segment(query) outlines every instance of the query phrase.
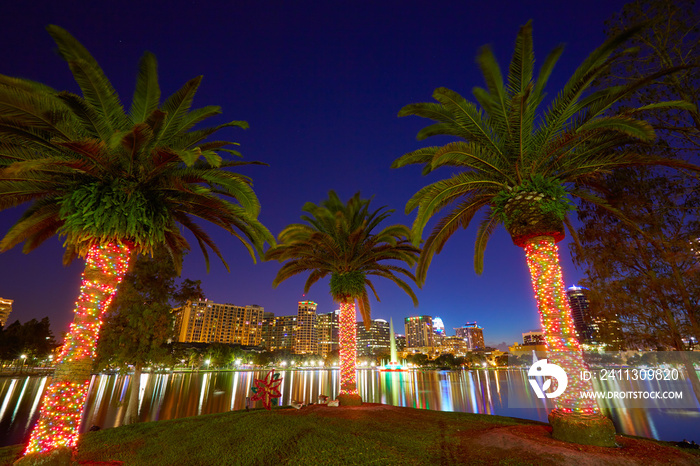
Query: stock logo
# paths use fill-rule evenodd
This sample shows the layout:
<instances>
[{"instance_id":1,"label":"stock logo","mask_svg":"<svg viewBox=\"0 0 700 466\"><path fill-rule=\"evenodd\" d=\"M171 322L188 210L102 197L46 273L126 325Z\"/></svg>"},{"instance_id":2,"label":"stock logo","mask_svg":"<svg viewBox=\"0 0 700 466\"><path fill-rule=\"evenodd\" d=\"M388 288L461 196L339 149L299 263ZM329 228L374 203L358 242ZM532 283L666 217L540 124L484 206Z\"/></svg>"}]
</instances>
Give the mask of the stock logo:
<instances>
[{"instance_id":1,"label":"stock logo","mask_svg":"<svg viewBox=\"0 0 700 466\"><path fill-rule=\"evenodd\" d=\"M539 398L555 398L561 395L566 389L568 382L568 378L564 370L558 365L548 363L547 359L541 359L531 366L528 372L528 379L531 386ZM556 379L557 383L557 389L552 392L545 392L552 386L552 378ZM537 377L545 378L544 382L541 387Z\"/></svg>"}]
</instances>

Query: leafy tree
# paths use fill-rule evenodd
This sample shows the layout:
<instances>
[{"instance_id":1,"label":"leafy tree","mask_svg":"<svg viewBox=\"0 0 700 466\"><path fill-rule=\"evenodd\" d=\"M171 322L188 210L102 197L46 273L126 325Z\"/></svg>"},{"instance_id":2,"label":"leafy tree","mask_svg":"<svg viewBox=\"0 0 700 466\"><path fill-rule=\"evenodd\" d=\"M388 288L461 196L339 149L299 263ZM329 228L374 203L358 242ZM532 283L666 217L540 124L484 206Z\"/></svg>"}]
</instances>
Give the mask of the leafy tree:
<instances>
[{"instance_id":1,"label":"leafy tree","mask_svg":"<svg viewBox=\"0 0 700 466\"><path fill-rule=\"evenodd\" d=\"M582 249L573 248L575 261L585 267L586 279L584 283L591 291L591 311L610 320L619 319L623 325L623 333L628 346L635 348L669 349L680 351L683 357L687 347L683 340L700 339L700 264L695 242L700 236L700 223L697 213L700 206L700 191L689 182L684 182L648 171L626 170L607 176L601 185L606 191L612 205L624 213L636 226L621 221L605 210L583 206L578 214L584 225L578 230ZM696 394L700 400L700 382L690 360L684 357L683 361Z\"/></svg>"},{"instance_id":2,"label":"leafy tree","mask_svg":"<svg viewBox=\"0 0 700 466\"><path fill-rule=\"evenodd\" d=\"M22 324L18 320L4 328L0 328L0 361L10 361L17 360L21 355L25 355L27 364L33 363L37 359L43 359L49 356L57 346L53 335L50 328L50 321L48 317L45 317L40 321L32 319Z\"/></svg>"},{"instance_id":3,"label":"leafy tree","mask_svg":"<svg viewBox=\"0 0 700 466\"><path fill-rule=\"evenodd\" d=\"M646 118L655 128L659 137L656 146L647 146L647 150L657 151L662 147L678 155L689 155L700 150L700 113L695 105L700 101L700 75L697 70L700 65L700 16L695 0L637 0L627 4L606 22L606 35L613 36L635 24L645 24L625 42L624 47L635 47L633 53L619 55L613 63L609 73L601 77L599 84L603 86L628 84L642 77L655 74L664 69L674 67L679 68L678 72L657 77L650 85L639 88L622 101L623 106L642 105L667 100L678 100L694 104L681 111L674 109L656 109L647 113Z\"/></svg>"},{"instance_id":4,"label":"leafy tree","mask_svg":"<svg viewBox=\"0 0 700 466\"><path fill-rule=\"evenodd\" d=\"M682 340L691 336L700 339L700 269L694 241L700 236L700 221L696 213L700 207L700 192L692 184L649 171L625 170L609 175L600 183L612 205L625 214L626 218L634 222L634 226L620 220L608 212L591 206L582 206L578 214L583 223L578 233L582 249L571 247L575 261L586 268L586 284L592 292L592 310L608 317L620 316L629 347L666 347L681 350L685 349Z\"/></svg>"},{"instance_id":5,"label":"leafy tree","mask_svg":"<svg viewBox=\"0 0 700 466\"><path fill-rule=\"evenodd\" d=\"M177 266L189 245L183 234L185 228L195 237L208 263L208 247L222 259L219 249L194 218L211 222L236 236L253 256L262 251L264 243L275 241L257 218L260 208L249 179L226 169L251 163L223 159L233 153L230 141L202 142L222 128L248 126L245 122L235 121L197 130L192 127L221 112L215 105L193 110L189 109L202 77L192 79L161 104L155 56L147 52L142 58L131 108L126 113L116 92L95 59L75 38L58 26L49 26L49 30L83 94L79 96L24 79L0 75L0 210L31 203L26 211L0 242L0 252L24 242L23 252L29 252L57 233L66 239L66 263L80 254L87 262L74 322L61 353L51 386L46 391L44 406L58 402L62 409L44 410L30 440L27 454L75 446L83 404L85 397L101 317L128 268L128 258L134 253L151 253L156 246L165 246ZM52 416L69 414L61 419Z\"/></svg>"},{"instance_id":6,"label":"leafy tree","mask_svg":"<svg viewBox=\"0 0 700 466\"><path fill-rule=\"evenodd\" d=\"M456 169L451 177L431 184L419 190L406 204L407 213L418 208L413 227L414 242L418 244L428 220L448 206L452 209L438 221L425 242L418 264L416 277L423 284L431 260L460 226L466 229L479 211L486 211L477 231L474 265L478 275L483 271L483 255L488 240L497 226L503 224L516 244L525 249L551 360L572 373L584 366L563 285L556 242L564 238L564 225L572 229L566 214L574 208L568 197L612 208L591 190L597 175L621 167L652 164L691 167L683 162L649 154L611 150L636 140L654 140L654 129L637 115L641 111L656 108L691 108L690 104L679 102L655 103L640 107L631 107L616 115L607 115L606 111L635 89L652 81L654 76L643 78L627 86L606 88L590 93L591 84L610 68L615 50L637 31L632 29L608 40L587 57L545 110L540 109L548 79L563 49L557 46L545 59L535 79L531 24L520 28L508 73L504 79L491 48L483 47L477 57L487 88L474 87L473 93L476 104L447 88L438 88L433 95L437 103L418 103L405 106L398 115L416 115L435 121L417 134L419 139L440 135L454 136L459 140L440 146L426 147L406 154L395 161L393 167L421 164L425 175L445 165ZM584 413L600 413L595 400L585 400L573 395L592 388L590 382L576 379L564 395L556 398L557 410L549 417L565 425ZM612 425L600 414L596 420L608 433L602 443L614 444ZM576 439L556 427L554 437Z\"/></svg>"},{"instance_id":7,"label":"leafy tree","mask_svg":"<svg viewBox=\"0 0 700 466\"><path fill-rule=\"evenodd\" d=\"M700 185L696 176L684 176L660 170L632 169L610 174L598 182L598 188L607 202L636 226L614 219L609 210L589 205L579 209L579 218L584 224L578 231L584 248L571 248L576 261L586 269L588 287L593 291L592 308L611 319L618 314L624 326L626 340L631 347L675 349L679 351L696 394L700 400L700 382L690 360L686 357L684 339L700 338L700 271L698 266L697 241L700 236ZM628 4L608 21L607 35L613 35L633 24L644 23L624 46L637 48L632 55L621 55L613 62L610 72L600 77L598 86L625 86L646 74L659 74L664 68L677 67L679 72L658 77L651 85L636 89L620 102L620 108L648 105L663 99L673 99L695 104L700 96L700 78L697 72L700 62L697 52L700 42L700 17L693 1L640 1ZM655 144L633 144L627 149L642 154L697 160L700 147L700 115L696 106L681 109L650 108L644 115L654 126L659 137Z\"/></svg>"},{"instance_id":8,"label":"leafy tree","mask_svg":"<svg viewBox=\"0 0 700 466\"><path fill-rule=\"evenodd\" d=\"M425 354L421 353L416 353L414 354L410 354L405 358L407 363L413 364L413 365L421 367L427 365L429 361L429 357Z\"/></svg>"},{"instance_id":9,"label":"leafy tree","mask_svg":"<svg viewBox=\"0 0 700 466\"><path fill-rule=\"evenodd\" d=\"M181 283L179 289L176 290L172 296L175 306L180 306L184 305L189 301L205 300L205 296L201 286L201 280L193 280L186 278Z\"/></svg>"},{"instance_id":10,"label":"leafy tree","mask_svg":"<svg viewBox=\"0 0 700 466\"><path fill-rule=\"evenodd\" d=\"M284 262L273 282L274 287L286 279L301 273L310 273L303 289L307 294L311 286L319 280L330 275L331 296L340 304L339 331L340 337L341 395L357 395L356 378L356 321L355 300L367 329L371 326L368 288L378 297L370 276L377 276L391 280L409 295L417 306L417 299L412 289L397 273L415 281L412 271L395 264L414 265L420 249L411 245L409 229L403 225L392 225L376 231L380 223L388 217L392 211L381 208L373 212L369 210L370 200L360 198L360 193L355 194L347 203L343 203L334 191L330 191L328 199L317 205L307 202L302 210L308 214L301 217L307 224L293 224L286 227L279 235L279 244L268 250L264 259Z\"/></svg>"},{"instance_id":11,"label":"leafy tree","mask_svg":"<svg viewBox=\"0 0 700 466\"><path fill-rule=\"evenodd\" d=\"M133 365L133 374L130 385L129 400L124 420L125 425L138 421L138 396L143 368L149 365L171 362L171 350L166 344L172 337L173 322L171 297L175 296L175 301L186 299L193 294L201 296L201 289L197 290L199 281L185 280L178 291L175 286L176 270L170 257L164 249L159 249L155 257L139 256L121 285L119 294L110 309L97 350L98 356L97 363L98 367L113 365L123 367Z\"/></svg>"}]
</instances>

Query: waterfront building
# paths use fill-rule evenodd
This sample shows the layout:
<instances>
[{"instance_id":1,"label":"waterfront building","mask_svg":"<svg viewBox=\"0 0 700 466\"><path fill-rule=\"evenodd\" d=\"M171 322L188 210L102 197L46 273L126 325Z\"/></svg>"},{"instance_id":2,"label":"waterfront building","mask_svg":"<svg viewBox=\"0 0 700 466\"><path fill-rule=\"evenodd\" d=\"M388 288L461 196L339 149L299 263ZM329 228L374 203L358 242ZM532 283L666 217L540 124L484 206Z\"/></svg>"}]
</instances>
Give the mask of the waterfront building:
<instances>
[{"instance_id":1,"label":"waterfront building","mask_svg":"<svg viewBox=\"0 0 700 466\"><path fill-rule=\"evenodd\" d=\"M590 319L590 302L586 293L588 291L586 288L580 287L574 285L566 290L571 310L572 317L574 324L580 343L589 343L592 338L592 331Z\"/></svg>"},{"instance_id":2,"label":"waterfront building","mask_svg":"<svg viewBox=\"0 0 700 466\"><path fill-rule=\"evenodd\" d=\"M580 343L589 347L608 350L622 350L623 340L620 321L617 315L604 315L600 313L593 312L588 295L589 290L585 288L576 286L572 286L566 290L570 305L575 328L579 338Z\"/></svg>"},{"instance_id":3,"label":"waterfront building","mask_svg":"<svg viewBox=\"0 0 700 466\"><path fill-rule=\"evenodd\" d=\"M531 331L529 332L522 333L522 345L514 341L513 346L509 346L510 355L530 357L534 351L538 359L546 358L546 345L543 332L539 331Z\"/></svg>"},{"instance_id":4,"label":"waterfront building","mask_svg":"<svg viewBox=\"0 0 700 466\"><path fill-rule=\"evenodd\" d=\"M455 329L457 336L463 338L467 345L469 351L479 350L483 350L485 346L483 334L483 328L478 326L476 322L468 322L462 327Z\"/></svg>"},{"instance_id":5,"label":"waterfront building","mask_svg":"<svg viewBox=\"0 0 700 466\"><path fill-rule=\"evenodd\" d=\"M423 315L425 316L421 316L409 317L405 318L406 346L407 349L430 347L434 347L434 335L432 317Z\"/></svg>"},{"instance_id":6,"label":"waterfront building","mask_svg":"<svg viewBox=\"0 0 700 466\"><path fill-rule=\"evenodd\" d=\"M437 316L433 318L433 330L436 335L446 336L445 335L445 329L444 324L442 320L439 316Z\"/></svg>"},{"instance_id":7,"label":"waterfront building","mask_svg":"<svg viewBox=\"0 0 700 466\"><path fill-rule=\"evenodd\" d=\"M624 345L622 329L619 318L616 314L608 316L593 316L591 319L591 336L590 345L608 351L618 351L622 350Z\"/></svg>"},{"instance_id":8,"label":"waterfront building","mask_svg":"<svg viewBox=\"0 0 700 466\"><path fill-rule=\"evenodd\" d=\"M12 312L12 308L13 300L9 299L0 298L0 329L2 329L8 321L10 313Z\"/></svg>"},{"instance_id":9,"label":"waterfront building","mask_svg":"<svg viewBox=\"0 0 700 466\"><path fill-rule=\"evenodd\" d=\"M239 344L249 346L256 346L261 345L264 308L256 305L241 306L232 304L220 304L205 300L189 301L185 306L174 309L175 319L175 341L186 343L220 343Z\"/></svg>"},{"instance_id":10,"label":"waterfront building","mask_svg":"<svg viewBox=\"0 0 700 466\"><path fill-rule=\"evenodd\" d=\"M382 319L375 319L371 321L370 329L366 328L364 322L357 322L357 356L372 356L378 353L390 351L390 332L389 323Z\"/></svg>"},{"instance_id":11,"label":"waterfront building","mask_svg":"<svg viewBox=\"0 0 700 466\"><path fill-rule=\"evenodd\" d=\"M299 354L317 354L319 341L317 333L317 303L310 301L299 301L298 306L294 353Z\"/></svg>"},{"instance_id":12,"label":"waterfront building","mask_svg":"<svg viewBox=\"0 0 700 466\"><path fill-rule=\"evenodd\" d=\"M274 313L270 312L264 312L263 316L261 336L261 346L267 350L271 350L271 347L276 346L277 341L276 340L277 336L275 332L275 318Z\"/></svg>"},{"instance_id":13,"label":"waterfront building","mask_svg":"<svg viewBox=\"0 0 700 466\"><path fill-rule=\"evenodd\" d=\"M291 352L295 352L296 335L297 325L297 315L291 315L289 316L279 316L275 318L275 329L276 345L270 349L273 350L286 350Z\"/></svg>"},{"instance_id":14,"label":"waterfront building","mask_svg":"<svg viewBox=\"0 0 700 466\"><path fill-rule=\"evenodd\" d=\"M523 345L545 345L544 333L540 331L529 331L531 332L522 333Z\"/></svg>"},{"instance_id":15,"label":"waterfront building","mask_svg":"<svg viewBox=\"0 0 700 466\"><path fill-rule=\"evenodd\" d=\"M464 356L469 350L467 343L464 338L454 335L456 336L446 336L442 339L441 352L446 353L454 354L456 356Z\"/></svg>"},{"instance_id":16,"label":"waterfront building","mask_svg":"<svg viewBox=\"0 0 700 466\"><path fill-rule=\"evenodd\" d=\"M395 334L395 339L397 351L401 353L405 351L406 349L406 336L404 335L399 334Z\"/></svg>"},{"instance_id":17,"label":"waterfront building","mask_svg":"<svg viewBox=\"0 0 700 466\"><path fill-rule=\"evenodd\" d=\"M317 315L317 319L318 327L317 332L319 340L318 347L319 353L324 359L332 352L339 349L339 315L340 311L337 310L332 312Z\"/></svg>"}]
</instances>

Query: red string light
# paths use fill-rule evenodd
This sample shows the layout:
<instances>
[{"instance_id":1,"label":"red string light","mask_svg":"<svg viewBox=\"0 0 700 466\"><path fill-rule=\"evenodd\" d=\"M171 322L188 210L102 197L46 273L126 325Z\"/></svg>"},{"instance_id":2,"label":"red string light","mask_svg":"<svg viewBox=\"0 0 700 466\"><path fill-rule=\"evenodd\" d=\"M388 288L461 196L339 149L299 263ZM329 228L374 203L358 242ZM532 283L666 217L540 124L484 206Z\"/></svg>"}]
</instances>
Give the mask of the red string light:
<instances>
[{"instance_id":1,"label":"red string light","mask_svg":"<svg viewBox=\"0 0 700 466\"><path fill-rule=\"evenodd\" d=\"M597 413L599 409L595 400L580 397L581 391L593 391L592 383L579 377L580 372L587 369L577 337L569 303L562 278L558 249L553 237L541 236L532 239L525 246L525 250L546 343L549 362L559 365L566 373L569 379L566 391L560 396L554 399L556 407L562 411L588 414Z\"/></svg>"},{"instance_id":2,"label":"red string light","mask_svg":"<svg viewBox=\"0 0 700 466\"><path fill-rule=\"evenodd\" d=\"M341 385L340 394L358 394L356 383L356 318L355 303L354 302L343 302L340 304L339 327L339 345L340 367Z\"/></svg>"},{"instance_id":3,"label":"red string light","mask_svg":"<svg viewBox=\"0 0 700 466\"><path fill-rule=\"evenodd\" d=\"M55 379L48 387L44 396L39 419L32 432L25 454L47 452L59 447L73 448L77 442L86 397L89 384L89 380L79 382L63 379L71 376L71 368L77 363L90 363L94 357L102 316L110 304L122 279L126 273L129 263L130 248L124 245L111 243L91 246L86 261L86 267L83 273L80 294L75 306L75 317L57 361Z\"/></svg>"}]
</instances>

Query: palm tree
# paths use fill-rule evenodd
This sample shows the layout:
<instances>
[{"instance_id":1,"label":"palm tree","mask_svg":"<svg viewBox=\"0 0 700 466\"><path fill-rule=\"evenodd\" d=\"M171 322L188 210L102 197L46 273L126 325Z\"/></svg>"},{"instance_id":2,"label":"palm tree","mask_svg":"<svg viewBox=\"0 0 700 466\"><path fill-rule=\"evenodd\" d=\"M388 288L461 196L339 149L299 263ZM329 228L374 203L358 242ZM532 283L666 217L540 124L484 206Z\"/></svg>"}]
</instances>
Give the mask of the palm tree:
<instances>
[{"instance_id":1,"label":"palm tree","mask_svg":"<svg viewBox=\"0 0 700 466\"><path fill-rule=\"evenodd\" d=\"M557 408L550 416L557 437L581 441L573 435L568 437L558 423L585 416L607 426L608 434L603 444L614 442L614 428L599 413L596 401L578 398L579 392L593 387L577 377L584 364L563 285L556 242L564 238L564 224L573 232L566 215L573 207L569 195L619 213L594 193L597 176L619 167L652 164L686 166L681 162L617 149L634 140L650 141L655 137L653 127L635 116L638 112L655 107L684 105L677 102L660 103L626 110L612 116L607 111L630 92L649 81L650 77L625 87L611 87L587 93L593 81L609 68L613 53L634 31L629 31L609 40L590 54L574 73L546 110L539 109L547 81L562 51L561 45L548 54L535 80L531 23L520 28L506 80L489 46L483 47L476 58L488 88L474 87L475 104L447 88L439 88L432 94L437 103L418 103L403 107L398 116L415 115L435 121L418 133L418 140L437 135L455 136L458 140L442 146L427 147L405 154L393 163L394 168L421 163L424 175L444 166L457 168L456 174L420 189L408 202L406 212L418 209L413 226L414 243L418 244L428 220L449 206L449 210L435 225L423 246L416 273L419 285L424 283L430 262L459 227L467 228L479 210L486 212L477 230L474 265L478 275L482 272L484 251L489 238L498 225L503 224L516 244L525 250L551 361L563 367L569 376L569 389L556 400Z\"/></svg>"},{"instance_id":2,"label":"palm tree","mask_svg":"<svg viewBox=\"0 0 700 466\"><path fill-rule=\"evenodd\" d=\"M369 212L370 199L361 199L357 192L345 205L334 191L330 191L328 199L317 205L309 202L304 205L302 210L307 213L301 217L308 224L290 224L278 236L278 244L266 252L265 259L285 262L278 272L273 282L274 288L283 281L297 274L310 272L303 290L307 294L311 286L319 280L330 275L331 296L340 304L339 329L341 380L341 402L356 403L360 401L356 384L356 300L366 328L370 326L370 306L368 287L379 302L379 297L369 276L373 275L391 280L409 295L417 306L417 299L412 289L397 273L416 281L411 271L397 264L403 263L414 266L420 250L410 242L410 230L404 225L390 225L374 233L379 224L394 211L383 208Z\"/></svg>"},{"instance_id":3,"label":"palm tree","mask_svg":"<svg viewBox=\"0 0 700 466\"><path fill-rule=\"evenodd\" d=\"M261 255L265 241L274 244L274 238L257 219L260 207L248 178L226 169L255 162L227 161L221 155L236 154L229 141L202 142L223 127L248 127L241 120L194 130L194 126L222 111L215 105L189 110L202 76L190 80L161 104L155 57L146 52L140 62L138 78L130 111L125 113L118 96L95 59L73 36L55 25L48 28L82 92L82 96L54 90L40 83L0 75L0 210L31 203L26 211L0 242L1 252L22 243L25 254L56 234L65 238L65 263L81 255L87 263L71 329L57 363L54 378L44 397L40 420L33 431L26 454L75 446L102 315L111 301L133 254L151 253L155 247L163 244L178 265L189 245L178 225L195 237L209 265L207 246L223 260L221 252L198 222L204 220L221 227L242 241L255 261L256 252Z\"/></svg>"}]
</instances>

